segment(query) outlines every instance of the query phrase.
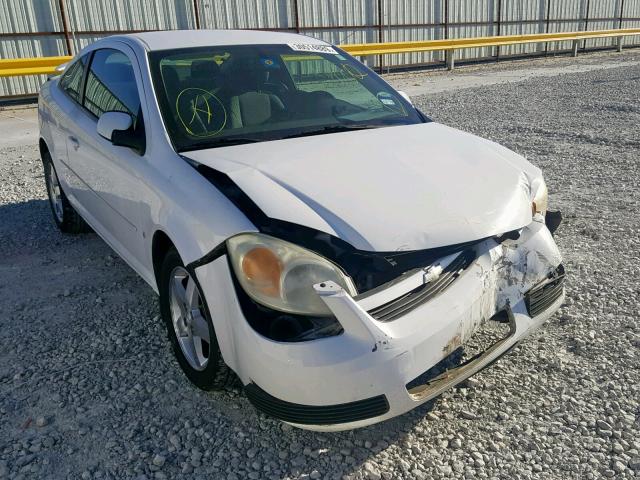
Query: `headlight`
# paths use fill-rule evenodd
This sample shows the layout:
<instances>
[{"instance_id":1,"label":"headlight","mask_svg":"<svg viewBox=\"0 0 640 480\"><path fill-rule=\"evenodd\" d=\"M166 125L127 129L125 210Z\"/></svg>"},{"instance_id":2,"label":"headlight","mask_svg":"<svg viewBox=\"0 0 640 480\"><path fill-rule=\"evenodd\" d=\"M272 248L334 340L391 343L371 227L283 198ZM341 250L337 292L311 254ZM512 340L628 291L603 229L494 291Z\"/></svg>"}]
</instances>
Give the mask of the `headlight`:
<instances>
[{"instance_id":1,"label":"headlight","mask_svg":"<svg viewBox=\"0 0 640 480\"><path fill-rule=\"evenodd\" d=\"M353 295L357 293L351 280L335 265L326 259L312 252L285 241L261 234L239 234L227 240L228 253L237 279L247 294L258 303L283 312L307 315L330 315L331 312L314 290L312 285L326 281L333 281L342 286L348 292Z\"/></svg>"},{"instance_id":2,"label":"headlight","mask_svg":"<svg viewBox=\"0 0 640 480\"><path fill-rule=\"evenodd\" d=\"M532 182L531 190L533 195L532 200L532 214L535 215L539 213L545 216L548 208L548 190L545 181L540 177Z\"/></svg>"}]
</instances>

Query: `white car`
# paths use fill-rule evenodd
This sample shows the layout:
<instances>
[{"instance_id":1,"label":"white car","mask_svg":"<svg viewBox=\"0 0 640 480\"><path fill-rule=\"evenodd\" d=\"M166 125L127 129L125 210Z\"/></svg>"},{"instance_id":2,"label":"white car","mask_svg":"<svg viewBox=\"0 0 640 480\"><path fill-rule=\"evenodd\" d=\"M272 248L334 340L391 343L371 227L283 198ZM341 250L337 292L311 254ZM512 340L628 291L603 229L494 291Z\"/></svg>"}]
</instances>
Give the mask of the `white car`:
<instances>
[{"instance_id":1,"label":"white car","mask_svg":"<svg viewBox=\"0 0 640 480\"><path fill-rule=\"evenodd\" d=\"M552 315L564 301L562 259L550 232L558 225L558 216L547 212L547 189L540 170L518 155L494 143L431 121L370 69L333 45L301 35L248 31L180 31L111 36L84 48L58 76L44 84L39 97L40 147L54 219L63 232L95 231L159 294L161 313L178 361L188 378L201 389L216 389L238 376L250 401L263 413L300 427L319 430L341 430L367 425L400 415L433 398L495 361ZM494 321L509 322L509 333L439 375L435 369Z\"/></svg>"}]
</instances>

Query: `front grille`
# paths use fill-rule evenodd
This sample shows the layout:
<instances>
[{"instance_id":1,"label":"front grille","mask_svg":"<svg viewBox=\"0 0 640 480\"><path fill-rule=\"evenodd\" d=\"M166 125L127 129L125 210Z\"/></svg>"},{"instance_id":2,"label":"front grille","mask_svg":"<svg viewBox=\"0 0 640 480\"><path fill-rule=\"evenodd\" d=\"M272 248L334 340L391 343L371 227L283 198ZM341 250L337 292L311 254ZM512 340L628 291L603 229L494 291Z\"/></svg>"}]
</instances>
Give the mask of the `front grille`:
<instances>
[{"instance_id":1,"label":"front grille","mask_svg":"<svg viewBox=\"0 0 640 480\"><path fill-rule=\"evenodd\" d=\"M525 294L525 302L527 310L530 316L534 317L542 313L561 297L563 290L565 273L563 265L559 265L551 277L552 280L540 286L534 287Z\"/></svg>"},{"instance_id":2,"label":"front grille","mask_svg":"<svg viewBox=\"0 0 640 480\"><path fill-rule=\"evenodd\" d=\"M399 317L406 314L441 293L456 280L463 271L472 263L475 258L475 254L473 250L466 250L457 257L444 269L438 279L434 281L420 286L400 297L373 309L368 312L372 317L380 321L386 322L394 320Z\"/></svg>"},{"instance_id":3,"label":"front grille","mask_svg":"<svg viewBox=\"0 0 640 480\"><path fill-rule=\"evenodd\" d=\"M272 396L256 385L252 383L245 387L245 391L248 398L257 409L270 416L288 422L309 425L328 425L352 422L371 418L385 414L390 410L387 398L383 395L348 403L325 406L313 406L296 404L282 400Z\"/></svg>"}]
</instances>

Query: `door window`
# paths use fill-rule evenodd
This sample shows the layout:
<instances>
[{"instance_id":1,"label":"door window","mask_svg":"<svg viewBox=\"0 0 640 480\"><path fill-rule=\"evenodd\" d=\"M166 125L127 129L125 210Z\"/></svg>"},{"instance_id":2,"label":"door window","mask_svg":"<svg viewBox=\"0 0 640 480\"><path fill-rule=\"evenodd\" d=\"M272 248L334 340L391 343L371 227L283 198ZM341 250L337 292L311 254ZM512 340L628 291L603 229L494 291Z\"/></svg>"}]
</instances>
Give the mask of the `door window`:
<instances>
[{"instance_id":1,"label":"door window","mask_svg":"<svg viewBox=\"0 0 640 480\"><path fill-rule=\"evenodd\" d=\"M140 107L140 101L137 89L133 67L129 57L122 52L114 49L102 49L95 52L91 63L86 82L85 93L83 104L85 108L97 117L108 111L120 111L130 114L134 120L134 126Z\"/></svg>"},{"instance_id":2,"label":"door window","mask_svg":"<svg viewBox=\"0 0 640 480\"><path fill-rule=\"evenodd\" d=\"M60 87L64 91L74 100L80 104L82 81L85 66L87 62L88 55L85 55L66 68L60 80Z\"/></svg>"}]
</instances>

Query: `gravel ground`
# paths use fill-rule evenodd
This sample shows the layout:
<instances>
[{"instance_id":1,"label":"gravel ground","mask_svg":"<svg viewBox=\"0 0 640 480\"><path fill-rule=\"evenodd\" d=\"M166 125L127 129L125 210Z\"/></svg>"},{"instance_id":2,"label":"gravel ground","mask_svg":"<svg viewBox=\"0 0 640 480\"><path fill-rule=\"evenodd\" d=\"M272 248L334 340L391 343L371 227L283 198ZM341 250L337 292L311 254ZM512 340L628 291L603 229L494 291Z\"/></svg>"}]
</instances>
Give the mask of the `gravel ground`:
<instances>
[{"instance_id":1,"label":"gravel ground","mask_svg":"<svg viewBox=\"0 0 640 480\"><path fill-rule=\"evenodd\" d=\"M435 94L413 99L437 120L497 141L521 153L544 169L551 194L552 209L562 209L566 218L557 237L568 269L567 304L544 328L495 365L434 403L377 426L335 434L318 434L294 429L257 414L239 389L206 394L189 385L169 350L153 292L95 235L63 236L55 229L43 187L42 171L36 146L5 146L0 152L0 478L225 478L229 479L368 478L624 478L640 477L640 329L638 318L640 243L638 235L640 131L640 66L629 66ZM510 67L486 66L486 73Z\"/></svg>"}]
</instances>

